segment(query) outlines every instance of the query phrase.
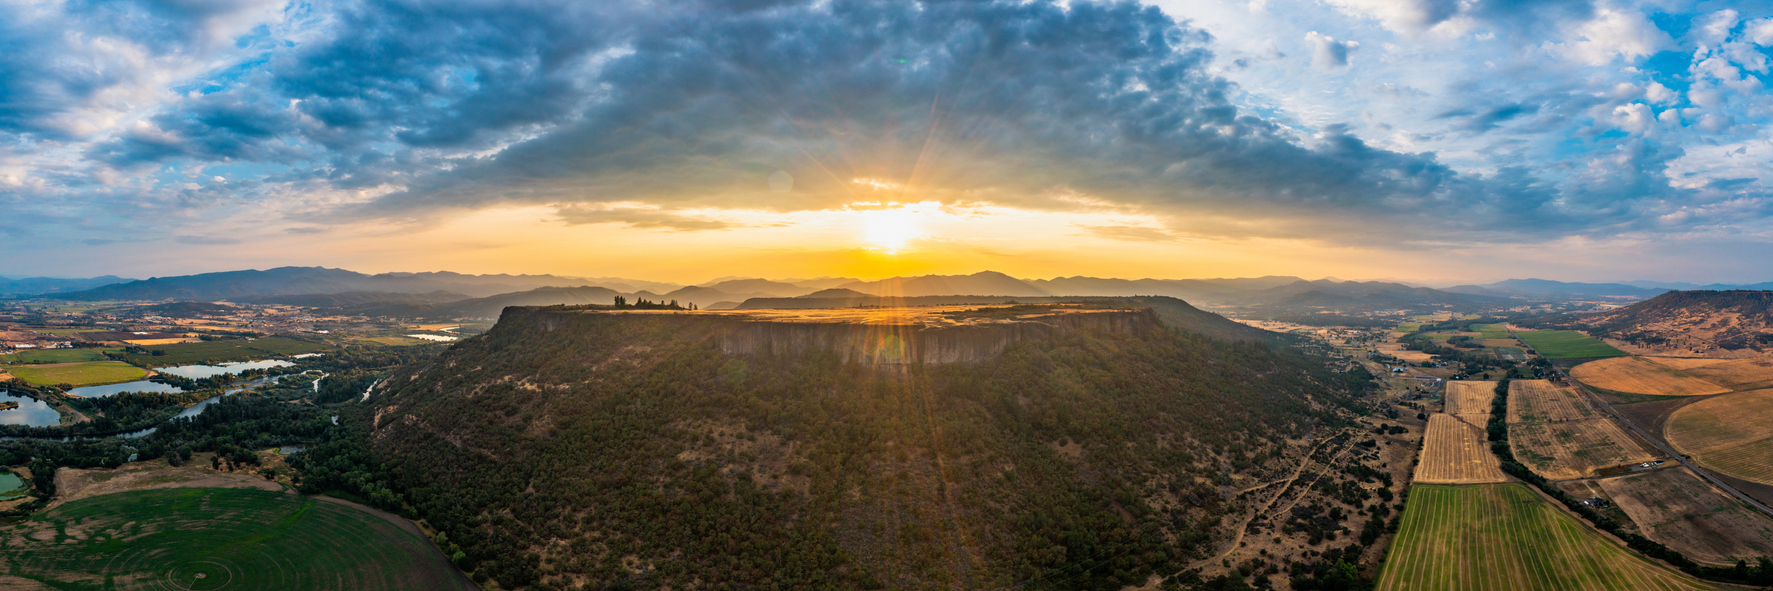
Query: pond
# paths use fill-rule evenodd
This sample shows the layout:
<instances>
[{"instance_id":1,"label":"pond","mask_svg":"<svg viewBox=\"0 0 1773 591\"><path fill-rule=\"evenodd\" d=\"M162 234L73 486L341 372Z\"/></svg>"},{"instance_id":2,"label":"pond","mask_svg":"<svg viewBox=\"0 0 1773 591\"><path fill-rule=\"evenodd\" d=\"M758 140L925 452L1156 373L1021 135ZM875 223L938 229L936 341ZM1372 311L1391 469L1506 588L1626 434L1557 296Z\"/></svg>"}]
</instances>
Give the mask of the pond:
<instances>
[{"instance_id":1,"label":"pond","mask_svg":"<svg viewBox=\"0 0 1773 591\"><path fill-rule=\"evenodd\" d=\"M194 379L200 379L228 373L238 374L245 371L255 369L268 369L278 367L286 367L295 365L288 361L274 359L248 362L233 362L216 365L192 365L162 368L156 370L164 373Z\"/></svg>"},{"instance_id":2,"label":"pond","mask_svg":"<svg viewBox=\"0 0 1773 591\"><path fill-rule=\"evenodd\" d=\"M21 396L17 396L4 392L0 392L0 402L14 402L18 404L17 408L0 411L0 424L9 425L21 425L37 427L54 426L60 424L60 416L58 411L44 402Z\"/></svg>"},{"instance_id":3,"label":"pond","mask_svg":"<svg viewBox=\"0 0 1773 591\"><path fill-rule=\"evenodd\" d=\"M406 337L436 342L448 342L458 340L458 337L423 334L410 334Z\"/></svg>"},{"instance_id":4,"label":"pond","mask_svg":"<svg viewBox=\"0 0 1773 591\"><path fill-rule=\"evenodd\" d=\"M170 393L183 392L181 388L165 384L143 380L130 382L96 386L88 386L71 389L68 393L77 396L92 398L107 397L123 392L166 392Z\"/></svg>"},{"instance_id":5,"label":"pond","mask_svg":"<svg viewBox=\"0 0 1773 591\"><path fill-rule=\"evenodd\" d=\"M23 479L11 472L0 472L0 500L9 500L24 495L25 485Z\"/></svg>"}]
</instances>

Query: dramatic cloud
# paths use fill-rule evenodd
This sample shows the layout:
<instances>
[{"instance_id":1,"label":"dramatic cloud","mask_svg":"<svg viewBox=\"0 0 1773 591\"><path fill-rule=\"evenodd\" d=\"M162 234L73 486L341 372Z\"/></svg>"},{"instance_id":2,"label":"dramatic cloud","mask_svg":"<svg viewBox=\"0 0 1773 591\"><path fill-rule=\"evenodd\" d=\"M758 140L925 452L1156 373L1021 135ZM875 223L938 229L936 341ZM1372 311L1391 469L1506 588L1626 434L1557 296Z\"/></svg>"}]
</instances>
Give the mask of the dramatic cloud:
<instances>
[{"instance_id":1,"label":"dramatic cloud","mask_svg":"<svg viewBox=\"0 0 1773 591\"><path fill-rule=\"evenodd\" d=\"M1739 9L1670 16L1655 6L1583 0L1335 0L1325 5L1202 1L1160 8L1131 2L674 1L653 5L578 2L440 3L395 0L332 3L144 2L0 5L0 206L88 239L158 231L185 245L222 244L201 226L214 217L312 239L330 225L365 221L428 222L495 208L555 211L546 223L689 232L755 227L718 213L832 211L860 202L982 204L1045 211L1109 210L1161 220L1166 230L1137 225L1088 227L1088 236L1154 242L1196 237L1308 239L1346 245L1527 244L1581 237L1674 235L1765 223L1768 165L1741 157L1767 146L1770 15Z\"/></svg>"}]
</instances>

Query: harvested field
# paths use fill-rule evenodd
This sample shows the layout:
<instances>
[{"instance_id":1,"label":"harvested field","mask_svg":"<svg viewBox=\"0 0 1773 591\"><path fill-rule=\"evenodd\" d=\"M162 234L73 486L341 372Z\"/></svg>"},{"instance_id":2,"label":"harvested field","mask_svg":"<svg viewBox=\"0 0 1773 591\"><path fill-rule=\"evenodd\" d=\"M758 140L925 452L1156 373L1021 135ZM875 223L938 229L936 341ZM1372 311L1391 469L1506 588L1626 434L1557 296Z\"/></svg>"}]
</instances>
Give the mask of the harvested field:
<instances>
[{"instance_id":1,"label":"harvested field","mask_svg":"<svg viewBox=\"0 0 1773 591\"><path fill-rule=\"evenodd\" d=\"M1676 411L1667 418L1664 436L1675 448L1706 467L1741 479L1773 485L1773 389L1728 394L1696 402Z\"/></svg>"},{"instance_id":2,"label":"harvested field","mask_svg":"<svg viewBox=\"0 0 1773 591\"><path fill-rule=\"evenodd\" d=\"M1445 413L1438 413L1430 416L1420 460L1413 480L1423 483L1443 483L1456 484L1506 482L1506 477L1500 470L1498 460L1488 447L1483 430Z\"/></svg>"},{"instance_id":3,"label":"harvested field","mask_svg":"<svg viewBox=\"0 0 1773 591\"><path fill-rule=\"evenodd\" d=\"M1529 358L1525 351L1517 347L1507 346L1496 346L1491 349L1494 355L1499 359L1509 361L1527 361Z\"/></svg>"},{"instance_id":4,"label":"harvested field","mask_svg":"<svg viewBox=\"0 0 1773 591\"><path fill-rule=\"evenodd\" d=\"M179 589L280 590L475 589L432 544L384 518L341 505L285 493L248 489L158 489L106 495L70 502L0 532L9 574L47 583L58 589Z\"/></svg>"},{"instance_id":5,"label":"harvested field","mask_svg":"<svg viewBox=\"0 0 1773 591\"><path fill-rule=\"evenodd\" d=\"M1673 369L1684 370L1723 363L1730 360L1711 358L1689 358L1654 356L1643 356L1642 359Z\"/></svg>"},{"instance_id":6,"label":"harvested field","mask_svg":"<svg viewBox=\"0 0 1773 591\"><path fill-rule=\"evenodd\" d=\"M1487 423L1494 399L1497 382L1491 381L1451 381L1446 384L1445 399L1445 412L1474 425L1482 426Z\"/></svg>"},{"instance_id":7,"label":"harvested field","mask_svg":"<svg viewBox=\"0 0 1773 591\"><path fill-rule=\"evenodd\" d=\"M1593 476L1599 469L1626 464L1649 461L1661 457L1615 422L1590 406L1573 390L1556 386L1546 380L1516 380L1510 382L1508 417L1510 437L1517 459L1548 479L1561 480Z\"/></svg>"},{"instance_id":8,"label":"harvested field","mask_svg":"<svg viewBox=\"0 0 1773 591\"><path fill-rule=\"evenodd\" d=\"M1674 396L1697 396L1729 392L1730 389L1694 376L1687 372L1670 368L1636 357L1620 357L1583 363L1570 371L1570 377L1594 387L1628 393Z\"/></svg>"},{"instance_id":9,"label":"harvested field","mask_svg":"<svg viewBox=\"0 0 1773 591\"><path fill-rule=\"evenodd\" d=\"M1608 418L1576 421L1511 425L1510 437L1517 459L1548 479L1559 480L1592 476L1604 468L1654 460L1663 456L1650 450Z\"/></svg>"},{"instance_id":10,"label":"harvested field","mask_svg":"<svg viewBox=\"0 0 1773 591\"><path fill-rule=\"evenodd\" d=\"M1408 350L1403 348L1403 345L1396 343L1386 343L1376 346L1379 352L1386 355L1390 355L1407 362L1419 362L1429 360L1432 356L1420 351Z\"/></svg>"},{"instance_id":11,"label":"harvested field","mask_svg":"<svg viewBox=\"0 0 1773 591\"><path fill-rule=\"evenodd\" d=\"M1522 485L1510 483L1468 486L1423 485L1412 487L1402 523L1380 573L1377 589L1384 591L1572 589L1591 590L1679 590L1712 588L1682 574L1635 555L1556 508Z\"/></svg>"},{"instance_id":12,"label":"harvested field","mask_svg":"<svg viewBox=\"0 0 1773 591\"><path fill-rule=\"evenodd\" d=\"M1654 471L1597 481L1608 497L1638 525L1643 534L1698 561L1722 565L1734 564L1738 557L1751 560L1755 557L1773 554L1773 519L1750 508L1714 488L1685 468Z\"/></svg>"},{"instance_id":13,"label":"harvested field","mask_svg":"<svg viewBox=\"0 0 1773 591\"><path fill-rule=\"evenodd\" d=\"M1764 357L1728 361L1696 367L1686 371L1692 375L1720 385L1739 390L1746 390L1773 387L1773 360Z\"/></svg>"},{"instance_id":14,"label":"harvested field","mask_svg":"<svg viewBox=\"0 0 1773 591\"><path fill-rule=\"evenodd\" d=\"M1509 403L1507 420L1511 424L1555 422L1592 419L1604 416L1585 401L1573 390L1556 386L1547 380L1512 380L1509 389Z\"/></svg>"}]
</instances>

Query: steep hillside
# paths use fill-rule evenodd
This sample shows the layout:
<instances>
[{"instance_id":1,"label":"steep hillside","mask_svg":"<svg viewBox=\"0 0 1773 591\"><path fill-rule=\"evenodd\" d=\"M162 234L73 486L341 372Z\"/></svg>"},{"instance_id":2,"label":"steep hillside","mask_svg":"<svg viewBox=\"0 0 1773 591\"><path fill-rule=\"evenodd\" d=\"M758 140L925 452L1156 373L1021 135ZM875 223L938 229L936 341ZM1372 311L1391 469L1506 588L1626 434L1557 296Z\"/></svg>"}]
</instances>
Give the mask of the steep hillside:
<instances>
[{"instance_id":1,"label":"steep hillside","mask_svg":"<svg viewBox=\"0 0 1773 591\"><path fill-rule=\"evenodd\" d=\"M1229 541L1220 520L1237 511L1236 491L1285 476L1352 395L1354 377L1330 372L1317 360L1255 344L1230 343L1160 326L1148 311L1019 306L993 309L844 310L764 313L623 313L569 308L510 308L490 332L458 343L435 361L398 370L347 423L370 429L373 449L422 516L465 551L459 563L507 588L985 589L1118 589L1182 571Z\"/></svg>"},{"instance_id":2,"label":"steep hillside","mask_svg":"<svg viewBox=\"0 0 1773 591\"><path fill-rule=\"evenodd\" d=\"M136 280L107 275L102 277L69 279L40 277L32 278L16 278L0 277L0 296L23 296L80 291L111 284L128 282Z\"/></svg>"},{"instance_id":3,"label":"steep hillside","mask_svg":"<svg viewBox=\"0 0 1773 591\"><path fill-rule=\"evenodd\" d=\"M1720 349L1727 351L1773 351L1773 291L1674 291L1612 311L1574 319L1571 323L1597 336L1620 340L1648 351L1691 352L1705 353Z\"/></svg>"}]
</instances>

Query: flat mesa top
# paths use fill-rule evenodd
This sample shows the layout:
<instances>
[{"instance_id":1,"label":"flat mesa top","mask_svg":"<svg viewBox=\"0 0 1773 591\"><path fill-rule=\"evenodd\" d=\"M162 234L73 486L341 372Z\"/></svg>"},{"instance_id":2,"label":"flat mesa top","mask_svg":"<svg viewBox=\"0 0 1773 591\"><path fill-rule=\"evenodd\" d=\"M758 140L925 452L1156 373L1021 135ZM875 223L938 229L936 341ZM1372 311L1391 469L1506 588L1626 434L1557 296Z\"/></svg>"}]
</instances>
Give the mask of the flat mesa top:
<instances>
[{"instance_id":1,"label":"flat mesa top","mask_svg":"<svg viewBox=\"0 0 1773 591\"><path fill-rule=\"evenodd\" d=\"M600 313L639 314L686 314L732 316L760 322L910 326L959 326L1037 322L1042 318L1064 315L1127 312L1128 308L1103 308L1061 304L1041 305L1005 305L969 305L875 308L803 309L709 310L686 311L666 310L595 309L588 311Z\"/></svg>"}]
</instances>

